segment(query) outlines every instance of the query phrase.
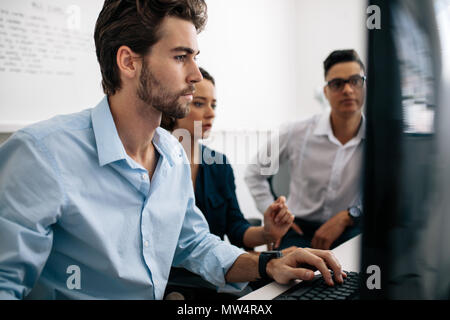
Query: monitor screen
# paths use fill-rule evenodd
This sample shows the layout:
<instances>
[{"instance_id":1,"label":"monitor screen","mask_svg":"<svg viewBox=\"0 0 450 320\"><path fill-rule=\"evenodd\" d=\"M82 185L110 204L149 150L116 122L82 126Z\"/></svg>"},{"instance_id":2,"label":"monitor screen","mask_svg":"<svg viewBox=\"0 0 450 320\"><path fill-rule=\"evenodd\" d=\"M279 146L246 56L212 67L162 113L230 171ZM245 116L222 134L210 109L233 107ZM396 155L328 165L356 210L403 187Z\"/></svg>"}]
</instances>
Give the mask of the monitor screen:
<instances>
[{"instance_id":1,"label":"monitor screen","mask_svg":"<svg viewBox=\"0 0 450 320\"><path fill-rule=\"evenodd\" d=\"M404 128L404 132L410 134L430 134L434 133L434 121L436 100L436 96L435 88L437 79L433 69L433 49L426 32L414 16L412 11L408 9L407 2L399 2L392 5L392 13L393 35L397 53L397 59L400 73L401 97Z\"/></svg>"},{"instance_id":2,"label":"monitor screen","mask_svg":"<svg viewBox=\"0 0 450 320\"><path fill-rule=\"evenodd\" d=\"M379 6L382 13L381 29L369 31L369 51L367 110L367 139L364 168L364 218L362 252L362 271L370 270L370 266L377 265L381 271L381 286L375 288L362 284L362 298L399 299L450 299L450 239L449 198L447 194L450 187L450 172L447 168L450 160L448 143L444 142L449 135L450 115L448 109L450 100L445 88L449 88L448 75L449 8L450 0L435 1L427 0L390 1L372 0L370 4ZM371 274L366 274L367 281Z\"/></svg>"}]
</instances>

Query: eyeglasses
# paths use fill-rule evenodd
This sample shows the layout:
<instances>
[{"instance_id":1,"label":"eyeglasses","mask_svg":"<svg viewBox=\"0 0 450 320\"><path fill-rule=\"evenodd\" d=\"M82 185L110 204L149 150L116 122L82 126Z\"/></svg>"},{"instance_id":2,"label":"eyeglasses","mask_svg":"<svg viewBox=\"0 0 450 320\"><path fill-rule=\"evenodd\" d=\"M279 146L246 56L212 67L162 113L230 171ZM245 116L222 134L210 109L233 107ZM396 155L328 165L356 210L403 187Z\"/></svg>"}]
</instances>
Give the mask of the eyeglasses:
<instances>
[{"instance_id":1,"label":"eyeglasses","mask_svg":"<svg viewBox=\"0 0 450 320\"><path fill-rule=\"evenodd\" d=\"M358 89L362 88L365 82L366 78L365 76L355 75L346 80L345 79L337 78L327 82L327 86L333 91L341 91L345 86L345 84L349 83L352 88L358 88Z\"/></svg>"}]
</instances>

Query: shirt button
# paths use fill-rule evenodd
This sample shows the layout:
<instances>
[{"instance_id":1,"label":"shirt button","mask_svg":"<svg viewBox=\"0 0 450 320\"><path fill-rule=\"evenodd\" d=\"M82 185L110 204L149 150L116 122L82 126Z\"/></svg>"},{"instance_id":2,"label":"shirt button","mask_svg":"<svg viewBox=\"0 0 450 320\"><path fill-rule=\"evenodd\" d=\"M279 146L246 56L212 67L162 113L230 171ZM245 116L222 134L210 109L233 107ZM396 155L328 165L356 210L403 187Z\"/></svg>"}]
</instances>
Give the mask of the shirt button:
<instances>
[{"instance_id":1,"label":"shirt button","mask_svg":"<svg viewBox=\"0 0 450 320\"><path fill-rule=\"evenodd\" d=\"M144 242L144 247L148 248L147 247L149 246L149 242L147 241Z\"/></svg>"},{"instance_id":2,"label":"shirt button","mask_svg":"<svg viewBox=\"0 0 450 320\"><path fill-rule=\"evenodd\" d=\"M147 176L147 175L143 173L141 176L142 180L146 180Z\"/></svg>"}]
</instances>

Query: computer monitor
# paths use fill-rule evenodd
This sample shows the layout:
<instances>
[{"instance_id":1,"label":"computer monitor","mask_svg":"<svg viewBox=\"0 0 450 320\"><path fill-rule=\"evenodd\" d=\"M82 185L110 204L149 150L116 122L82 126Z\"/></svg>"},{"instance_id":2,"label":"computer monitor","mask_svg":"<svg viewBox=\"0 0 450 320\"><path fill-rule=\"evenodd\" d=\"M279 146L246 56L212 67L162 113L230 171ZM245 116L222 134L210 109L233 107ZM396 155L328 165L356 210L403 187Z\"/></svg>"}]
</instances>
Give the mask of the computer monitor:
<instances>
[{"instance_id":1,"label":"computer monitor","mask_svg":"<svg viewBox=\"0 0 450 320\"><path fill-rule=\"evenodd\" d=\"M364 211L361 262L362 285L361 299L450 299L450 93L449 51L450 31L450 0L371 0L369 4L378 6L381 14L381 29L369 30L367 95L366 102L367 129L363 179ZM367 284L372 280L376 270L380 270L378 288Z\"/></svg>"}]
</instances>

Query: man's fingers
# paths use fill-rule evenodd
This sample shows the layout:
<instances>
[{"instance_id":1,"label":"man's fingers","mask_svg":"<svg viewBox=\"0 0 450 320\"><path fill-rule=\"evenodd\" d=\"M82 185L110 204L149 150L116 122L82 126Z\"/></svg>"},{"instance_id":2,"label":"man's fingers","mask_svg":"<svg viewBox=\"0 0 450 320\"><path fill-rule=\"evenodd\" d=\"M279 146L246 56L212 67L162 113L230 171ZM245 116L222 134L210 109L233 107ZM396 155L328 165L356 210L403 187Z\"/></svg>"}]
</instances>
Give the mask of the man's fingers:
<instances>
[{"instance_id":1,"label":"man's fingers","mask_svg":"<svg viewBox=\"0 0 450 320\"><path fill-rule=\"evenodd\" d=\"M303 249L304 250L297 251L297 256L296 256L298 265L299 264L307 264L318 269L321 273L322 274L324 279L327 284L332 285L334 284L331 274L327 266L327 265L322 257L313 253L309 250Z\"/></svg>"},{"instance_id":2,"label":"man's fingers","mask_svg":"<svg viewBox=\"0 0 450 320\"><path fill-rule=\"evenodd\" d=\"M333 270L335 279L340 283L344 282L343 281L343 278L347 276L342 270L342 268L340 264L332 252L327 250L323 250L311 249L307 248L304 250L306 250L317 256L318 256L324 260L327 266L328 266Z\"/></svg>"},{"instance_id":3,"label":"man's fingers","mask_svg":"<svg viewBox=\"0 0 450 320\"><path fill-rule=\"evenodd\" d=\"M282 268L275 268L274 279L279 283L286 283L293 279L311 280L314 276L314 272L310 270L319 270L322 275L324 280L328 285L333 286L334 284L329 266L334 272L337 283L342 283L347 276L344 272L342 272L341 266L333 254L329 251L306 248L298 248L281 258L281 259L272 260Z\"/></svg>"},{"instance_id":4,"label":"man's fingers","mask_svg":"<svg viewBox=\"0 0 450 320\"><path fill-rule=\"evenodd\" d=\"M310 270L303 268L292 268L291 271L293 273L293 277L291 278L298 279L299 279L307 281L312 280L314 277L314 272Z\"/></svg>"},{"instance_id":5,"label":"man's fingers","mask_svg":"<svg viewBox=\"0 0 450 320\"><path fill-rule=\"evenodd\" d=\"M299 247L293 246L290 247L282 250L281 251L284 256L285 256L291 253L297 249Z\"/></svg>"}]
</instances>

